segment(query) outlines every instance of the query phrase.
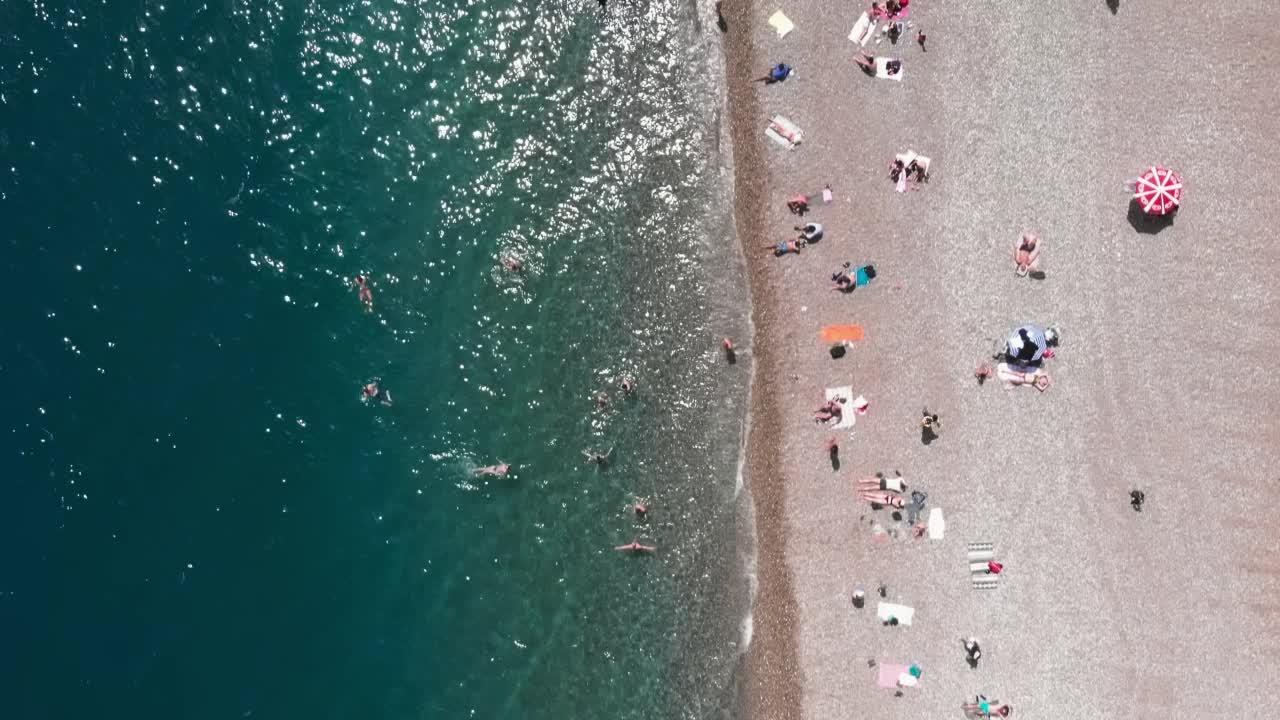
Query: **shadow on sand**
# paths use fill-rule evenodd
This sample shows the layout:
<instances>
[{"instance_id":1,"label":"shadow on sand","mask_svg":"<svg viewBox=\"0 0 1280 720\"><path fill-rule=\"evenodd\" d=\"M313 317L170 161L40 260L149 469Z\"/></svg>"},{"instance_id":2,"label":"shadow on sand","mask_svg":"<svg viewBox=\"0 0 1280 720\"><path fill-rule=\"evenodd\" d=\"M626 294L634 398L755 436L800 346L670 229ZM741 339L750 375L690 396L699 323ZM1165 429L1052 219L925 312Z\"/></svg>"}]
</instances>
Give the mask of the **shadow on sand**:
<instances>
[{"instance_id":1,"label":"shadow on sand","mask_svg":"<svg viewBox=\"0 0 1280 720\"><path fill-rule=\"evenodd\" d=\"M1178 211L1165 215L1149 215L1144 212L1136 199L1130 201L1127 218L1130 224L1140 233L1153 235L1172 225Z\"/></svg>"}]
</instances>

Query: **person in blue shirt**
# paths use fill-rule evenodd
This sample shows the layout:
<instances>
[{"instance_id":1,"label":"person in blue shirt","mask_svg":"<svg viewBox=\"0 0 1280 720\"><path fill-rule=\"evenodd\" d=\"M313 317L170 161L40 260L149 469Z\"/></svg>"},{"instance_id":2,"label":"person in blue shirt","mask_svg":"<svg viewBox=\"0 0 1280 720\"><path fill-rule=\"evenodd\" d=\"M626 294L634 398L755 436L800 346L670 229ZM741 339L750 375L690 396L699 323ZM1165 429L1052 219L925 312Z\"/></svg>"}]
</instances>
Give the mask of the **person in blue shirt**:
<instances>
[{"instance_id":1,"label":"person in blue shirt","mask_svg":"<svg viewBox=\"0 0 1280 720\"><path fill-rule=\"evenodd\" d=\"M755 80L771 84L784 81L792 74L794 68L784 63L780 63L770 70L768 74Z\"/></svg>"}]
</instances>

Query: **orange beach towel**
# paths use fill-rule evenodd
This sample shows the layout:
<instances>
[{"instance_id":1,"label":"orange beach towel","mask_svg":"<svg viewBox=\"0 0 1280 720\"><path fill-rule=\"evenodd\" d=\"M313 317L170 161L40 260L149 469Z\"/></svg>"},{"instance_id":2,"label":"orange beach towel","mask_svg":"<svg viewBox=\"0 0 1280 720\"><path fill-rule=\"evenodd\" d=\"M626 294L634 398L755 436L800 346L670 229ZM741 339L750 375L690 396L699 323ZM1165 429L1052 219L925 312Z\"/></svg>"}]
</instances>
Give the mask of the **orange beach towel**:
<instances>
[{"instance_id":1,"label":"orange beach towel","mask_svg":"<svg viewBox=\"0 0 1280 720\"><path fill-rule=\"evenodd\" d=\"M864 331L861 325L852 324L850 325L829 325L821 327L820 337L824 343L833 344L849 341L861 341L864 337Z\"/></svg>"}]
</instances>

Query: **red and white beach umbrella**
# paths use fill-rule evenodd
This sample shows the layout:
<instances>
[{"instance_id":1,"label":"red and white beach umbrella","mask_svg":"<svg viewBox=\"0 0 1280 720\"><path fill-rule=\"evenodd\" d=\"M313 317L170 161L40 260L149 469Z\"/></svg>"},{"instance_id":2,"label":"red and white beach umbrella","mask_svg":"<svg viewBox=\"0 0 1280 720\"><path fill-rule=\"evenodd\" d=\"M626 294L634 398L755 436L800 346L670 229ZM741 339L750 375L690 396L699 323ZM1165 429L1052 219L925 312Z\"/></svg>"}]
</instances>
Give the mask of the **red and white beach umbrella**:
<instances>
[{"instance_id":1,"label":"red and white beach umbrella","mask_svg":"<svg viewBox=\"0 0 1280 720\"><path fill-rule=\"evenodd\" d=\"M1161 167L1151 167L1137 181L1134 196L1146 214L1165 215L1176 210L1180 203L1183 185L1180 177L1172 170Z\"/></svg>"}]
</instances>

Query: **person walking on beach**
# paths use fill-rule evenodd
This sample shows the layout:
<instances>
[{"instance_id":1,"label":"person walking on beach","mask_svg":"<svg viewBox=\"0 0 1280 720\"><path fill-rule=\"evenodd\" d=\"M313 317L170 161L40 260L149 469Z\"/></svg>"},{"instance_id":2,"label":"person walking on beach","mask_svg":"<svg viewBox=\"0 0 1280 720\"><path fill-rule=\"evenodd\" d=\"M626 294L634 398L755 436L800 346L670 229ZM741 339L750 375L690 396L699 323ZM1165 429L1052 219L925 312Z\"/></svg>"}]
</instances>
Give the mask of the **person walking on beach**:
<instances>
[{"instance_id":1,"label":"person walking on beach","mask_svg":"<svg viewBox=\"0 0 1280 720\"><path fill-rule=\"evenodd\" d=\"M756 82L763 82L767 84L772 84L785 81L793 72L793 68L785 63L780 63L771 69L767 75L753 80Z\"/></svg>"},{"instance_id":2,"label":"person walking on beach","mask_svg":"<svg viewBox=\"0 0 1280 720\"><path fill-rule=\"evenodd\" d=\"M967 638L961 638L966 654L968 664L975 669L982 654L979 644L976 638L971 636Z\"/></svg>"},{"instance_id":3,"label":"person walking on beach","mask_svg":"<svg viewBox=\"0 0 1280 720\"><path fill-rule=\"evenodd\" d=\"M631 543L615 547L615 551L622 551L636 553L650 553L655 552L657 548L653 546L648 546L640 544L637 540L633 540Z\"/></svg>"},{"instance_id":4,"label":"person walking on beach","mask_svg":"<svg viewBox=\"0 0 1280 720\"><path fill-rule=\"evenodd\" d=\"M938 438L938 433L941 427L939 415L936 413L931 413L926 406L923 410L921 422L921 439L926 445Z\"/></svg>"},{"instance_id":5,"label":"person walking on beach","mask_svg":"<svg viewBox=\"0 0 1280 720\"><path fill-rule=\"evenodd\" d=\"M724 337L721 344L728 364L732 365L736 363L736 350L732 339L728 337Z\"/></svg>"}]
</instances>

